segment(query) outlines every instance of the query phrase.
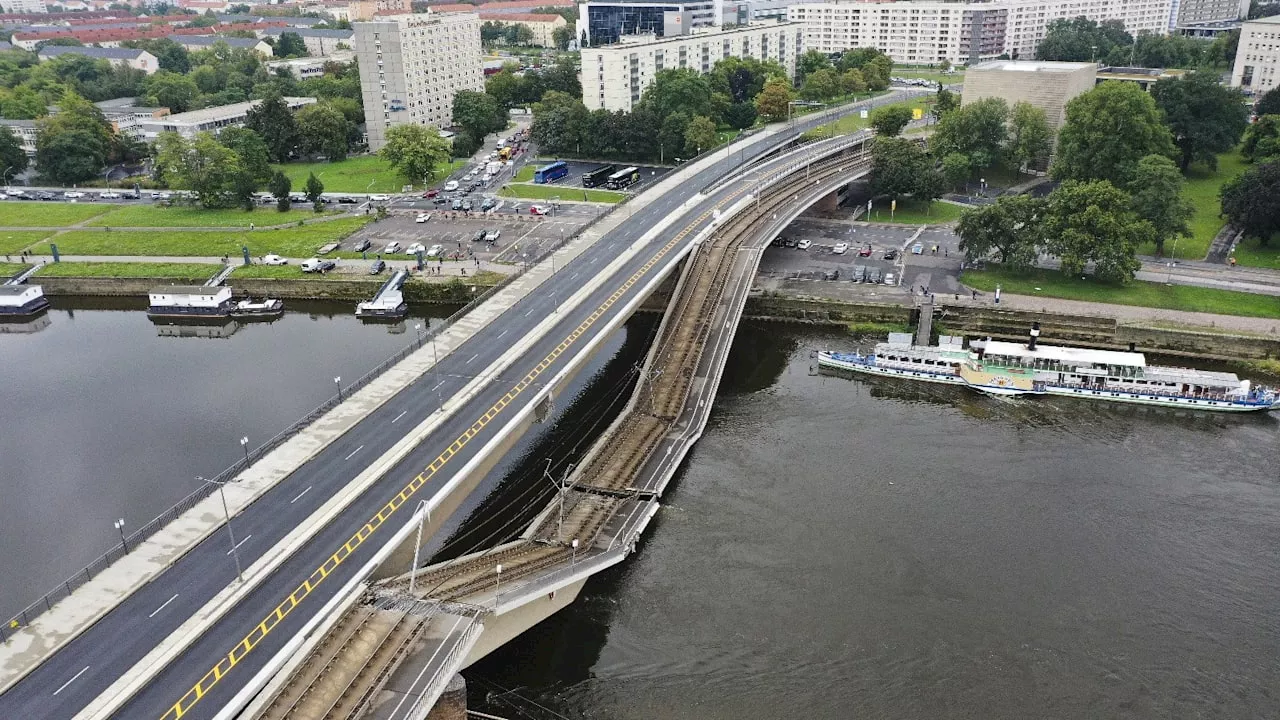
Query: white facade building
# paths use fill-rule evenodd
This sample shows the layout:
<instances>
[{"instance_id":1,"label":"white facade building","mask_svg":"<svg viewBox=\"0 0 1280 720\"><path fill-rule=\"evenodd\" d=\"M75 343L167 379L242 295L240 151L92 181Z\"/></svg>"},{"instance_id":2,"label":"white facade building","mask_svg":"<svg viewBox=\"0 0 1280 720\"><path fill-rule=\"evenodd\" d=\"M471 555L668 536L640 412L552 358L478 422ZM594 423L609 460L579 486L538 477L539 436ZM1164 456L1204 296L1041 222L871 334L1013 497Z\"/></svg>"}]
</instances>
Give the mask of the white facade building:
<instances>
[{"instance_id":1,"label":"white facade building","mask_svg":"<svg viewBox=\"0 0 1280 720\"><path fill-rule=\"evenodd\" d=\"M1032 59L1052 20L1083 16L1096 21L1120 20L1129 33L1148 32L1159 34L1168 32L1175 0L982 0L949 2L945 0L828 0L816 3L801 3L789 7L789 19L804 24L805 47L833 54L857 47L875 47L887 53L897 64L935 64L944 59L954 64L967 64L996 58L1005 53L1014 58Z\"/></svg>"},{"instance_id":2,"label":"white facade building","mask_svg":"<svg viewBox=\"0 0 1280 720\"><path fill-rule=\"evenodd\" d=\"M583 102L589 110L630 111L659 71L665 69L688 68L707 74L718 60L730 57L748 57L779 62L786 70L788 77L794 77L797 56L804 52L802 26L796 23L773 23L721 31L710 31L663 38L630 36L613 45L584 48L582 52Z\"/></svg>"},{"instance_id":3,"label":"white facade building","mask_svg":"<svg viewBox=\"0 0 1280 720\"><path fill-rule=\"evenodd\" d=\"M1241 34L1232 75L1231 85L1253 93L1261 94L1276 88L1280 78L1280 15L1245 22L1242 26Z\"/></svg>"},{"instance_id":4,"label":"white facade building","mask_svg":"<svg viewBox=\"0 0 1280 720\"><path fill-rule=\"evenodd\" d=\"M375 152L385 144L387 130L395 125L413 123L444 128L452 125L452 104L457 91L484 91L479 15L460 12L384 16L373 22L355 23L355 49L359 68L369 146Z\"/></svg>"},{"instance_id":5,"label":"white facade building","mask_svg":"<svg viewBox=\"0 0 1280 720\"><path fill-rule=\"evenodd\" d=\"M257 106L262 100L256 100L247 102L238 103L167 115L139 121L138 126L141 137L152 142L160 132L175 132L187 139L193 138L197 132L206 131L216 133L226 127L243 125L249 111ZM316 97L290 97L286 96L281 99L290 109L295 111L307 105L316 103Z\"/></svg>"},{"instance_id":6,"label":"white facade building","mask_svg":"<svg viewBox=\"0 0 1280 720\"><path fill-rule=\"evenodd\" d=\"M1232 21L1242 19L1247 16L1250 5L1250 0L1177 0L1174 22L1176 27L1186 27L1226 21Z\"/></svg>"},{"instance_id":7,"label":"white facade building","mask_svg":"<svg viewBox=\"0 0 1280 720\"><path fill-rule=\"evenodd\" d=\"M24 14L47 13L48 10L43 0L11 0L3 4L5 12L12 14Z\"/></svg>"}]
</instances>

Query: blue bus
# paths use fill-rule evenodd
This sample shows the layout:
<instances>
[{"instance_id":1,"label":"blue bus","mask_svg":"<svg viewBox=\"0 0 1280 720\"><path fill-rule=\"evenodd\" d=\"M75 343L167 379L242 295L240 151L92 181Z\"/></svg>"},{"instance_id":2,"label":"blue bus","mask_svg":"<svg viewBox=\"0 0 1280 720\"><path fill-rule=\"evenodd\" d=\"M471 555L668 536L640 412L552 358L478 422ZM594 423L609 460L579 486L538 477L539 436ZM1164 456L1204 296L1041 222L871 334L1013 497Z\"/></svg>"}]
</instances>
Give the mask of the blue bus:
<instances>
[{"instance_id":1,"label":"blue bus","mask_svg":"<svg viewBox=\"0 0 1280 720\"><path fill-rule=\"evenodd\" d=\"M568 175L568 164L562 161L558 161L535 170L534 177L534 182L541 184L550 183Z\"/></svg>"}]
</instances>

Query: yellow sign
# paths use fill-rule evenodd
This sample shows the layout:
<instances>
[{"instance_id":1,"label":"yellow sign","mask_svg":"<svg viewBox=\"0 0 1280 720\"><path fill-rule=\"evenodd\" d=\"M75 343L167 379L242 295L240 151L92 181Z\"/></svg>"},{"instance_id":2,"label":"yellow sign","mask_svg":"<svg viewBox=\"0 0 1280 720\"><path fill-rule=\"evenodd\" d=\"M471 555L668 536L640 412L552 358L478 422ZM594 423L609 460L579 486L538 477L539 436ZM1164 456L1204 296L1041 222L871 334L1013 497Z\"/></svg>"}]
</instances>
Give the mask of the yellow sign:
<instances>
[{"instance_id":1,"label":"yellow sign","mask_svg":"<svg viewBox=\"0 0 1280 720\"><path fill-rule=\"evenodd\" d=\"M922 119L923 115L923 108L912 108L912 115L914 120L918 120Z\"/></svg>"},{"instance_id":2,"label":"yellow sign","mask_svg":"<svg viewBox=\"0 0 1280 720\"><path fill-rule=\"evenodd\" d=\"M891 212L897 211L896 210L896 199L895 199L891 201Z\"/></svg>"}]
</instances>

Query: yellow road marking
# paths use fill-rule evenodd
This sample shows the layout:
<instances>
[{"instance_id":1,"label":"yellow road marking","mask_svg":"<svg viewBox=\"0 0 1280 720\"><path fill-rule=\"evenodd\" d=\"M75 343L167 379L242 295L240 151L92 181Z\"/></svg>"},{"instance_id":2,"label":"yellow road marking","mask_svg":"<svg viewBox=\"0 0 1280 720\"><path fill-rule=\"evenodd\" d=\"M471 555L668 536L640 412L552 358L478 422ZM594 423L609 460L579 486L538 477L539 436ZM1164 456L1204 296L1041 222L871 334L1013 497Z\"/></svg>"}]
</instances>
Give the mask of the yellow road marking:
<instances>
[{"instance_id":1,"label":"yellow road marking","mask_svg":"<svg viewBox=\"0 0 1280 720\"><path fill-rule=\"evenodd\" d=\"M252 651L291 611L302 603L337 567L369 538L433 476L492 420L525 390L600 318L699 224L713 213L709 209L684 228L632 275L535 367L456 439L419 474L386 503L375 515L330 556L223 657L162 716L162 720L178 720L191 710L235 665ZM715 205L714 210L734 199L746 190L745 185Z\"/></svg>"}]
</instances>

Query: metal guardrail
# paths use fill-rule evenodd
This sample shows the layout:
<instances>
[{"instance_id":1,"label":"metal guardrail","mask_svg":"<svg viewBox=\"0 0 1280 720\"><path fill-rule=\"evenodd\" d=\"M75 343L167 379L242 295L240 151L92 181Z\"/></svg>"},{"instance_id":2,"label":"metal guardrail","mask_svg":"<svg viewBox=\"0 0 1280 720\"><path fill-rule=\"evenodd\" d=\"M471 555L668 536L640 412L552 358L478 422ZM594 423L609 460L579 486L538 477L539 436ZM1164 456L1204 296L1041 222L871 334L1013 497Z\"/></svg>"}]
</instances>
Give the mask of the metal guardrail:
<instances>
[{"instance_id":1,"label":"metal guardrail","mask_svg":"<svg viewBox=\"0 0 1280 720\"><path fill-rule=\"evenodd\" d=\"M441 661L440 668L426 684L422 692L404 717L425 717L443 692L449 681L456 672L462 661L461 654L465 651L469 651L474 644L477 636L483 629L483 623L479 622L481 611L477 610L470 617L471 623L459 636Z\"/></svg>"}]
</instances>

